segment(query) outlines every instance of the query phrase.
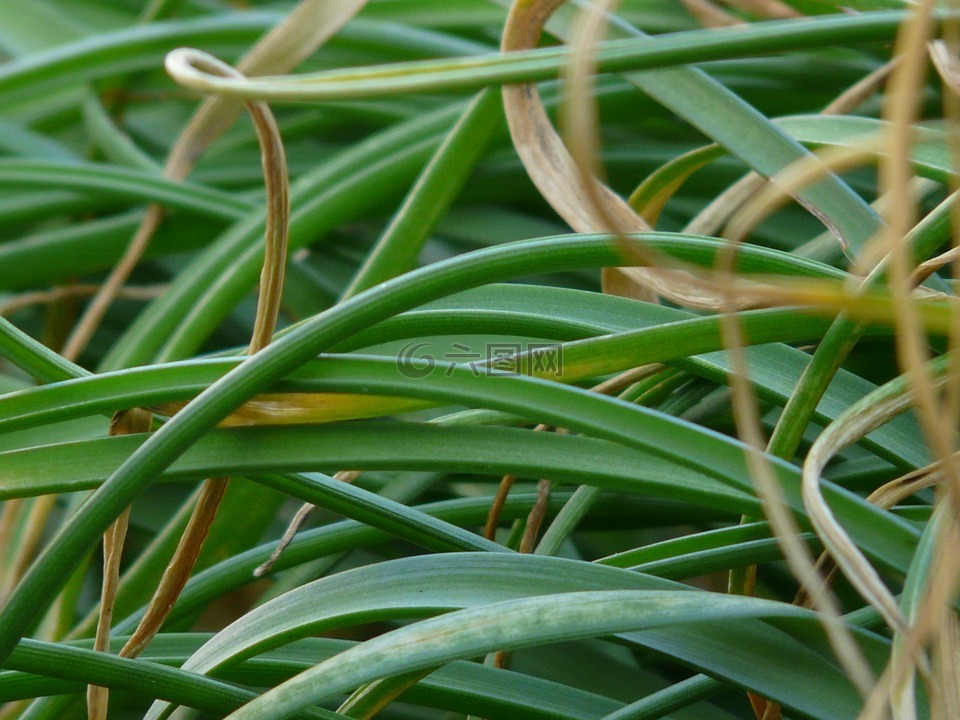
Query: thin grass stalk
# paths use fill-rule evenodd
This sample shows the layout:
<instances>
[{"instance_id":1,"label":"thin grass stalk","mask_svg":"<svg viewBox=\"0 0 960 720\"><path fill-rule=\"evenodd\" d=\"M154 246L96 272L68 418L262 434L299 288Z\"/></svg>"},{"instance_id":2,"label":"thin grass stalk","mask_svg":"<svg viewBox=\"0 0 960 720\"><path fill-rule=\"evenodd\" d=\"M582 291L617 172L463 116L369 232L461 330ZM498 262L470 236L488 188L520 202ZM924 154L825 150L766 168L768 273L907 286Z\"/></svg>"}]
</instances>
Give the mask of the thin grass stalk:
<instances>
[{"instance_id":1,"label":"thin grass stalk","mask_svg":"<svg viewBox=\"0 0 960 720\"><path fill-rule=\"evenodd\" d=\"M285 72L295 67L334 34L365 4L367 0L303 0L286 18L268 33L239 61L238 68L241 78L245 75ZM75 359L90 341L110 306L142 257L165 216L164 207L152 203L120 261L114 267L67 340L62 354L69 359ZM244 103L220 96L207 98L194 115L171 149L163 169L163 177L184 181L205 150L232 125L242 112ZM145 22L151 19L164 8L160 1L144 11Z\"/></svg>"},{"instance_id":2,"label":"thin grass stalk","mask_svg":"<svg viewBox=\"0 0 960 720\"><path fill-rule=\"evenodd\" d=\"M960 476L952 462L953 432L946 433L940 423L936 399L924 366L927 358L921 324L910 296L911 257L903 238L915 222L916 204L909 191L909 183L912 172L908 161L913 124L918 120L918 92L926 72L926 47L932 31L932 1L920 2L905 25L897 43L898 53L903 59L892 76L883 114L890 120L890 153L880 164L879 182L883 190L900 198L898 210L888 215L888 235L893 243L890 267L890 288L895 301L898 334L896 347L899 363L910 378L919 419L935 456L941 459L947 472L951 496L955 498L960 487ZM927 634L916 627L903 635L902 652L894 652L892 663L891 703L895 717L913 717L913 686L914 668L925 660L920 650Z\"/></svg>"},{"instance_id":3,"label":"thin grass stalk","mask_svg":"<svg viewBox=\"0 0 960 720\"><path fill-rule=\"evenodd\" d=\"M95 636L94 649L100 652L110 652L110 640L114 603L119 582L121 558L129 523L130 508L126 508L103 536L103 577L101 587L101 600ZM149 412L138 409L118 413L111 422L110 434L114 436L148 432L152 423L152 416ZM109 691L106 687L91 685L87 687L87 720L106 720L109 702Z\"/></svg>"},{"instance_id":4,"label":"thin grass stalk","mask_svg":"<svg viewBox=\"0 0 960 720\"><path fill-rule=\"evenodd\" d=\"M260 144L267 198L267 215L264 259L256 317L248 354L253 355L269 344L278 318L284 279L289 228L289 194L287 164L279 129L269 108L264 103L249 103L248 109L255 126ZM211 478L205 482L195 507L172 558L167 567L140 623L121 650L122 657L136 657L159 630L189 578L227 487L229 478ZM210 56L202 55L193 60L211 72L237 77L239 72Z\"/></svg>"}]
</instances>

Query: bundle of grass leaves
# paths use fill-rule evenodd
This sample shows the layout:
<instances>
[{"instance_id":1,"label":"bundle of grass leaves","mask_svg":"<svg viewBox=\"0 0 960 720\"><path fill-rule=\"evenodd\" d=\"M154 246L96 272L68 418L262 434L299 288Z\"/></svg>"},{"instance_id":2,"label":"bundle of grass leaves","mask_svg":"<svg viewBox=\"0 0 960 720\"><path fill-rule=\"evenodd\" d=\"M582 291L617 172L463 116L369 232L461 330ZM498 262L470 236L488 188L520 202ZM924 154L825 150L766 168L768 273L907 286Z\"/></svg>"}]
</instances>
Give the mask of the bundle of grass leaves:
<instances>
[{"instance_id":1,"label":"bundle of grass leaves","mask_svg":"<svg viewBox=\"0 0 960 720\"><path fill-rule=\"evenodd\" d=\"M540 720L960 718L960 625L956 614L960 385L954 237L960 139L960 14L924 1L858 0L855 12L831 0L311 0L271 3L210 0L3 0L0 18L0 719L222 717Z\"/></svg>"}]
</instances>

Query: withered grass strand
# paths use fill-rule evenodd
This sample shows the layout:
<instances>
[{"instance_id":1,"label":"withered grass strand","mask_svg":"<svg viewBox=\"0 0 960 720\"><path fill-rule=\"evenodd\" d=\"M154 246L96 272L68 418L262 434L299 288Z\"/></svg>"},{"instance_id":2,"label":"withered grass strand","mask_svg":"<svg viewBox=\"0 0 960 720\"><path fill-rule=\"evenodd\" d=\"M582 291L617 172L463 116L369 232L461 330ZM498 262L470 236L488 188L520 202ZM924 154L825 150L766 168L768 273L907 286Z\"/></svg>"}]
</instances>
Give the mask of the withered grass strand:
<instances>
[{"instance_id":1,"label":"withered grass strand","mask_svg":"<svg viewBox=\"0 0 960 720\"><path fill-rule=\"evenodd\" d=\"M93 648L100 652L109 652L113 612L120 579L120 564L129 522L130 508L126 508L103 536L103 575L101 587L101 598ZM116 413L112 419L109 430L110 436L144 433L150 430L152 422L152 414L145 410L134 408ZM88 720L106 720L109 702L109 690L105 687L90 685L87 689L87 710Z\"/></svg>"},{"instance_id":2,"label":"withered grass strand","mask_svg":"<svg viewBox=\"0 0 960 720\"><path fill-rule=\"evenodd\" d=\"M265 249L256 316L249 352L253 355L269 343L276 325L282 293L287 253L289 224L289 184L286 160L280 133L273 115L264 103L252 102L247 104L260 143L267 201L267 219L265 231ZM192 572L229 482L229 478L219 477L205 480L196 505L175 551L139 624L120 652L123 657L136 657L160 629ZM242 77L241 73L211 56L197 52L191 61L202 65L207 71L232 77ZM176 78L175 63L171 74Z\"/></svg>"},{"instance_id":3,"label":"withered grass strand","mask_svg":"<svg viewBox=\"0 0 960 720\"><path fill-rule=\"evenodd\" d=\"M266 75L287 72L299 65L336 32L366 4L367 0L304 0L239 60L237 68L242 75ZM151 204L120 260L116 264L87 308L65 344L63 355L69 359L75 359L89 343L110 306L142 257L166 215L162 205ZM213 96L205 99L171 148L163 169L163 177L175 180L185 180L204 152L233 125L243 111L243 102L225 96Z\"/></svg>"}]
</instances>

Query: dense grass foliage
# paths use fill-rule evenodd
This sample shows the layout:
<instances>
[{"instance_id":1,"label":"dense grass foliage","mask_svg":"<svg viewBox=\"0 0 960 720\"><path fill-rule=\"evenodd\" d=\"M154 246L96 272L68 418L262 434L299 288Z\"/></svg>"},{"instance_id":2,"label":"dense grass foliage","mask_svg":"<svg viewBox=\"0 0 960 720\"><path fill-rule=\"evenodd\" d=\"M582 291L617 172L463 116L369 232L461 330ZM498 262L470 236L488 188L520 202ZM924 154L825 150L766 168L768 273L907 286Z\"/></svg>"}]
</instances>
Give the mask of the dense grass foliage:
<instances>
[{"instance_id":1,"label":"dense grass foliage","mask_svg":"<svg viewBox=\"0 0 960 720\"><path fill-rule=\"evenodd\" d=\"M211 0L2 0L0 7L0 697L2 720L194 717L547 720L952 718L960 716L955 603L958 469L954 458L960 387L953 242L960 96L960 17L930 3L805 1L311 0L272 3Z\"/></svg>"}]
</instances>

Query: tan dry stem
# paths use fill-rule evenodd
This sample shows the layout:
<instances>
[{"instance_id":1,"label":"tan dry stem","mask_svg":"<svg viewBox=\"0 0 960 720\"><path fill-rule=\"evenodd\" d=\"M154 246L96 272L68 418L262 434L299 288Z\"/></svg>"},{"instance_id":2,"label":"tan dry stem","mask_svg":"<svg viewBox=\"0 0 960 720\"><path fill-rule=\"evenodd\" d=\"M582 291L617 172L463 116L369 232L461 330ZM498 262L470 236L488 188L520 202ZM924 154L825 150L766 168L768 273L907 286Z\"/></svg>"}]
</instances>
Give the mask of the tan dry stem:
<instances>
[{"instance_id":1,"label":"tan dry stem","mask_svg":"<svg viewBox=\"0 0 960 720\"><path fill-rule=\"evenodd\" d=\"M514 146L528 174L543 196L560 216L577 232L603 231L613 228L618 232L644 231L651 229L620 197L592 175L586 180L547 116L541 97L533 83L518 85L505 85L502 90L506 117ZM546 22L556 9L568 0L517 0L511 7L504 29L501 47L503 53L536 48ZM632 277L643 275L640 270L622 269L610 272L623 273Z\"/></svg>"},{"instance_id":2,"label":"tan dry stem","mask_svg":"<svg viewBox=\"0 0 960 720\"><path fill-rule=\"evenodd\" d=\"M484 531L484 537L489 540L495 540L497 528L499 524L501 514L509 494L516 482L516 476L508 474L502 477L496 493L489 509ZM539 424L532 431L537 432L549 431L551 426L544 424Z\"/></svg>"},{"instance_id":3,"label":"tan dry stem","mask_svg":"<svg viewBox=\"0 0 960 720\"><path fill-rule=\"evenodd\" d=\"M928 45L929 55L944 88L942 95L948 148L953 169L960 168L960 62L956 59L960 49L960 22L949 18L943 25L943 40L932 41ZM947 182L951 191L952 249L932 260L921 264L915 271L911 281L916 285L937 269L937 262L946 261L953 265L953 277L960 275L960 208L956 201L960 185L955 174L950 174ZM960 353L954 352L960 345L960 313L955 313L949 340L949 346L952 360L946 392L941 411L944 422L953 424L960 415ZM956 1L949 3L956 9Z\"/></svg>"},{"instance_id":4,"label":"tan dry stem","mask_svg":"<svg viewBox=\"0 0 960 720\"><path fill-rule=\"evenodd\" d=\"M0 316L5 316L31 306L52 304L66 299L91 296L99 292L103 285L89 284L80 284L53 288L47 291L40 291L20 294L0 302ZM149 300L157 298L167 289L167 285L125 287L119 291L117 297L133 300Z\"/></svg>"},{"instance_id":5,"label":"tan dry stem","mask_svg":"<svg viewBox=\"0 0 960 720\"><path fill-rule=\"evenodd\" d=\"M577 43L571 50L571 62L567 74L572 81L568 86L568 121L575 124L572 146L580 161L576 161L550 122L535 84L504 85L503 89L504 107L514 147L532 181L557 214L577 232L611 232L623 238L622 247L625 257L643 267L605 268L602 275L604 292L650 301L659 295L685 306L703 309L717 309L720 303L715 286L701 278L697 270L666 258L634 241L624 239L625 234L650 230L649 224L634 212L629 204L597 178L594 170L597 142L588 139L584 150L583 137L596 137L596 109L592 95L593 49L606 23L608 0L587 9L587 25L578 30ZM546 22L555 10L568 0L516 0L510 8L500 48L505 52L526 50L536 47Z\"/></svg>"},{"instance_id":6,"label":"tan dry stem","mask_svg":"<svg viewBox=\"0 0 960 720\"><path fill-rule=\"evenodd\" d=\"M848 677L861 694L867 697L874 684L873 675L850 631L843 622L839 606L827 587L806 544L802 542L796 521L784 502L780 486L772 467L764 452L766 443L761 430L759 413L744 350L745 346L741 324L736 314L726 313L722 316L724 340L731 362L730 383L733 401L732 405L738 435L748 446L746 457L757 494L763 503L763 509L789 568L811 599L812 605L821 613L821 620L830 645Z\"/></svg>"},{"instance_id":7,"label":"tan dry stem","mask_svg":"<svg viewBox=\"0 0 960 720\"><path fill-rule=\"evenodd\" d=\"M897 355L901 367L909 379L914 403L924 435L935 457L942 461L946 474L947 500L955 507L960 496L960 475L953 460L955 441L954 418L944 423L931 380L925 367L928 354L925 335L918 309L911 298L912 254L903 239L918 217L916 203L906 190L913 172L909 160L915 125L919 118L920 91L925 85L927 52L932 29L933 1L922 0L903 26L895 47L902 61L891 77L883 117L888 120L890 153L880 165L879 181L883 191L902 200L887 219L892 246L889 277L897 328ZM925 646L938 613L948 612L945 606L955 590L958 572L955 562L945 562L941 552L934 557L932 572L909 629L896 638L892 657L889 703L896 717L915 713L913 703L905 704L912 696L916 669L926 663ZM941 525L936 541L938 545L955 531L955 518ZM957 315L951 315L951 336L956 337Z\"/></svg>"},{"instance_id":8,"label":"tan dry stem","mask_svg":"<svg viewBox=\"0 0 960 720\"><path fill-rule=\"evenodd\" d=\"M684 229L689 232L714 233L730 218L726 236L738 240L744 239L750 230L788 199L791 192L814 180L829 168L837 169L859 161L859 154L843 149L827 153L826 164L823 157L796 164L776 177L777 184L769 183L756 174L749 174L735 184ZM815 564L806 549L791 541L793 558L790 564L796 574L798 568L808 578L801 593L812 606L835 605L828 591L828 580L822 577L819 560ZM831 637L831 642L845 666L855 668L862 693L870 686L870 673L859 657L856 647L836 619L826 628ZM888 63L859 82L823 110L825 114L842 113L857 105L874 92L893 66ZM751 694L750 701L757 716L766 719L780 717L779 707ZM775 480L768 468L753 476L763 481L770 491ZM725 260L724 272L732 273L733 250L721 254L717 261ZM758 426L753 425L758 448L761 441ZM750 393L749 402L753 403L752 389L744 387L743 392ZM838 617L839 609L834 607L831 614Z\"/></svg>"},{"instance_id":9,"label":"tan dry stem","mask_svg":"<svg viewBox=\"0 0 960 720\"><path fill-rule=\"evenodd\" d=\"M287 165L279 129L269 109L264 103L250 102L247 106L255 127L261 150L267 200L264 265L262 270L256 317L249 352L253 355L269 343L274 331L280 307L287 254L289 218L289 198ZM167 567L142 619L120 653L124 657L136 657L156 634L169 614L193 570L230 479L222 477L205 480L198 500L172 558ZM228 77L243 77L241 73L211 56L201 53L193 53L192 62L208 72Z\"/></svg>"},{"instance_id":10,"label":"tan dry stem","mask_svg":"<svg viewBox=\"0 0 960 720\"><path fill-rule=\"evenodd\" d=\"M536 552L537 540L547 510L553 483L548 479L540 479L537 488L537 498L533 507L528 515L526 526L522 535L519 550L522 554ZM661 364L648 364L626 371L591 388L594 393L609 394L620 392L632 384L650 376L663 369ZM509 493L516 481L516 476L507 475L502 478L488 514L484 531L484 537L489 540L494 540L502 511ZM497 668L504 668L508 666L510 655L505 651L497 651L487 656L487 664ZM549 431L550 426L541 424L534 428L534 432ZM567 429L559 428L555 432L566 433Z\"/></svg>"},{"instance_id":11,"label":"tan dry stem","mask_svg":"<svg viewBox=\"0 0 960 720\"><path fill-rule=\"evenodd\" d=\"M617 214L619 221L617 225L639 231L648 230L649 226L638 217L622 199L603 185L595 190L609 202L607 213L598 214L596 209L582 200L588 192L570 154L551 124L535 85L529 83L520 85L504 85L503 92L505 111L514 146L532 180L557 213L577 232L590 232L604 229L607 214ZM503 53L536 48L545 23L556 9L568 0L518 0L512 6L505 25L501 46Z\"/></svg>"},{"instance_id":12,"label":"tan dry stem","mask_svg":"<svg viewBox=\"0 0 960 720\"><path fill-rule=\"evenodd\" d=\"M333 35L366 4L367 0L304 0L282 21L261 39L238 63L238 70L245 75L264 75L284 73L297 66ZM152 203L121 259L111 272L68 339L62 354L69 359L76 359L89 342L120 289L125 283L143 255L165 215L164 207ZM174 180L185 180L202 154L237 120L243 110L243 103L231 98L212 97L205 100L172 147L163 171L163 177Z\"/></svg>"},{"instance_id":13,"label":"tan dry stem","mask_svg":"<svg viewBox=\"0 0 960 720\"><path fill-rule=\"evenodd\" d=\"M709 0L680 0L690 15L694 18L705 28L712 28L725 27L743 24L744 21L721 8Z\"/></svg>"},{"instance_id":14,"label":"tan dry stem","mask_svg":"<svg viewBox=\"0 0 960 720\"><path fill-rule=\"evenodd\" d=\"M863 554L838 522L824 499L820 487L820 477L828 462L842 449L909 407L912 402L908 394L873 403L868 406L853 406L849 412L829 425L812 446L803 465L802 478L803 500L809 517L825 548L861 595L880 612L890 627L901 632L906 630L906 622L899 610L897 602Z\"/></svg>"},{"instance_id":15,"label":"tan dry stem","mask_svg":"<svg viewBox=\"0 0 960 720\"><path fill-rule=\"evenodd\" d=\"M115 601L119 586L120 564L129 522L130 509L126 508L108 529L103 537L103 572L100 607L95 635L94 650L101 652L109 652L110 644L110 634ZM109 431L109 436L117 436L149 432L152 425L152 413L138 408L117 412L112 419ZM87 689L87 708L88 720L106 720L109 702L109 690L105 687L90 685Z\"/></svg>"},{"instance_id":16,"label":"tan dry stem","mask_svg":"<svg viewBox=\"0 0 960 720\"><path fill-rule=\"evenodd\" d=\"M829 104L822 109L821 114L826 115L842 115L850 113L878 91L896 65L897 59L893 58L868 74L845 91Z\"/></svg>"},{"instance_id":17,"label":"tan dry stem","mask_svg":"<svg viewBox=\"0 0 960 720\"><path fill-rule=\"evenodd\" d=\"M787 4L778 0L724 0L728 5L743 12L763 18L768 19L786 19L803 17L803 15Z\"/></svg>"},{"instance_id":18,"label":"tan dry stem","mask_svg":"<svg viewBox=\"0 0 960 720\"><path fill-rule=\"evenodd\" d=\"M630 206L604 184L604 172L599 160L601 149L599 109L596 102L595 79L598 68L596 46L606 35L608 15L620 5L620 0L596 0L578 13L570 48L570 59L564 70L565 90L561 113L574 174L572 185L582 193L584 203L597 227L622 236L633 229L640 230L649 229L649 225L638 217Z\"/></svg>"},{"instance_id":19,"label":"tan dry stem","mask_svg":"<svg viewBox=\"0 0 960 720\"><path fill-rule=\"evenodd\" d=\"M34 559L40 546L49 517L56 505L57 495L45 495L35 498L29 505L29 512L24 522L25 532L20 538L11 564L6 573L6 584L2 592L2 596L8 596L26 573ZM28 505L20 505L21 511Z\"/></svg>"},{"instance_id":20,"label":"tan dry stem","mask_svg":"<svg viewBox=\"0 0 960 720\"><path fill-rule=\"evenodd\" d=\"M540 529L545 518L551 493L552 483L549 479L542 478L538 481L536 501L528 516L526 526L519 547L519 552L526 554L532 553L535 549Z\"/></svg>"},{"instance_id":21,"label":"tan dry stem","mask_svg":"<svg viewBox=\"0 0 960 720\"><path fill-rule=\"evenodd\" d=\"M130 511L129 506L110 527L103 537L103 577L101 589L101 600L93 650L101 652L110 652L110 636L115 598L119 586L120 564L124 542L128 527ZM87 688L87 720L106 720L109 703L109 688L90 684Z\"/></svg>"},{"instance_id":22,"label":"tan dry stem","mask_svg":"<svg viewBox=\"0 0 960 720\"><path fill-rule=\"evenodd\" d=\"M149 603L142 619L119 653L121 657L134 658L138 656L157 633L168 616L187 581L195 565L220 503L228 485L228 478L211 478L206 481L186 527Z\"/></svg>"},{"instance_id":23,"label":"tan dry stem","mask_svg":"<svg viewBox=\"0 0 960 720\"><path fill-rule=\"evenodd\" d=\"M11 542L20 512L25 502L23 498L13 498L3 502L0 514L0 559L4 558L8 551L12 551ZM7 575L8 571L4 562L3 573L0 577L0 607L5 603L10 588L14 586L16 582L11 582Z\"/></svg>"},{"instance_id":24,"label":"tan dry stem","mask_svg":"<svg viewBox=\"0 0 960 720\"><path fill-rule=\"evenodd\" d=\"M663 368L661 364L648 364L626 371L595 386L590 390L602 394L612 394L620 392L634 383L651 376ZM484 537L489 540L494 540L502 511L510 491L516 482L516 477L512 475L505 475L501 480L487 516L484 531ZM542 432L550 429L550 425L540 424L534 428L533 432Z\"/></svg>"},{"instance_id":25,"label":"tan dry stem","mask_svg":"<svg viewBox=\"0 0 960 720\"><path fill-rule=\"evenodd\" d=\"M507 474L503 476L498 486L497 491L491 504L485 524L484 533L484 537L489 540L495 540L498 527L503 508L510 492L516 481L516 476ZM533 430L536 431L547 429L547 425L539 425Z\"/></svg>"},{"instance_id":26,"label":"tan dry stem","mask_svg":"<svg viewBox=\"0 0 960 720\"><path fill-rule=\"evenodd\" d=\"M943 23L943 40L932 42L928 44L931 59L944 87L942 94L947 140L952 168L956 171L960 166L960 62L956 59L960 52L960 21L950 18ZM949 340L952 360L946 394L942 409L943 421L953 424L960 415L960 353L955 352L960 345L960 313L956 313ZM960 193L960 182L955 171L947 180L951 195L950 215L952 223L951 244L954 251L960 250L960 205L955 201ZM953 278L960 276L960 254L947 252L952 263ZM955 11L958 4L955 0L948 3Z\"/></svg>"},{"instance_id":27,"label":"tan dry stem","mask_svg":"<svg viewBox=\"0 0 960 720\"><path fill-rule=\"evenodd\" d=\"M932 387L924 367L928 358L920 320L910 296L912 292L911 278L913 271L909 249L902 239L916 222L917 208L908 188L913 174L909 159L914 125L917 119L918 90L925 74L926 49L931 27L931 2L923 2L905 25L898 44L902 61L891 77L885 114L890 123L889 152L880 162L880 182L885 192L902 200L896 209L891 208L887 218L891 238L890 285L897 317L898 337L898 354L903 370L911 375L921 423L935 453L945 460L951 455L952 433L945 434L941 426Z\"/></svg>"},{"instance_id":28,"label":"tan dry stem","mask_svg":"<svg viewBox=\"0 0 960 720\"><path fill-rule=\"evenodd\" d=\"M316 510L317 506L311 503L303 503L289 524L268 560L256 568L253 573L255 577L261 577L270 572L277 561L296 536L312 513ZM351 484L359 478L363 471L340 471L334 475L332 479Z\"/></svg>"},{"instance_id":29,"label":"tan dry stem","mask_svg":"<svg viewBox=\"0 0 960 720\"><path fill-rule=\"evenodd\" d=\"M910 280L911 287L916 287L934 273L946 265L953 263L960 258L960 247L954 247L945 252L919 264L914 270Z\"/></svg>"}]
</instances>

